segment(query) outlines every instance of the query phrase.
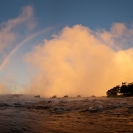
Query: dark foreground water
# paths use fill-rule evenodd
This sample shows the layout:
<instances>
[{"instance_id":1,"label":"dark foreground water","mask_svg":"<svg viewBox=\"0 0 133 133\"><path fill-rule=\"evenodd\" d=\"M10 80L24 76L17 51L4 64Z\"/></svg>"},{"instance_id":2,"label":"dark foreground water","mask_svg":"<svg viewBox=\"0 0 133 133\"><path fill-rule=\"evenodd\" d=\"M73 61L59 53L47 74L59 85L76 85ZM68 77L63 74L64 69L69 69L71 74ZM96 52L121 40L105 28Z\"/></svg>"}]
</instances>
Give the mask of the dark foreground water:
<instances>
[{"instance_id":1,"label":"dark foreground water","mask_svg":"<svg viewBox=\"0 0 133 133\"><path fill-rule=\"evenodd\" d=\"M1 109L0 112L0 133L35 133L50 132L46 130L46 126L45 123L47 122L47 118L43 115L40 115L41 112L28 111L23 109L18 108L16 109L12 108L10 109L6 108L8 109Z\"/></svg>"},{"instance_id":2,"label":"dark foreground water","mask_svg":"<svg viewBox=\"0 0 133 133\"><path fill-rule=\"evenodd\" d=\"M115 99L101 98L80 98L76 99L72 98L62 99L48 99L29 97L15 97L9 96L0 96L0 133L121 133L133 133L133 98L119 98Z\"/></svg>"}]
</instances>

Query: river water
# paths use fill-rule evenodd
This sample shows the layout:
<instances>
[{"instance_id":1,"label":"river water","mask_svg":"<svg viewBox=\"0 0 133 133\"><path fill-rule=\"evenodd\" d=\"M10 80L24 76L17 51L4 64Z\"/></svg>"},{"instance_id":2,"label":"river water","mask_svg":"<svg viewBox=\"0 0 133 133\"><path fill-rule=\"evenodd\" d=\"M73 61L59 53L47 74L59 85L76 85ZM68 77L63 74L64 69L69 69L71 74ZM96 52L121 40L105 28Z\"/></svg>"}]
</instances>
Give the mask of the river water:
<instances>
[{"instance_id":1,"label":"river water","mask_svg":"<svg viewBox=\"0 0 133 133\"><path fill-rule=\"evenodd\" d=\"M74 98L56 99L36 98L33 96L19 96L5 95L0 97L0 133L115 133L123 132L133 133L133 98L106 98Z\"/></svg>"}]
</instances>

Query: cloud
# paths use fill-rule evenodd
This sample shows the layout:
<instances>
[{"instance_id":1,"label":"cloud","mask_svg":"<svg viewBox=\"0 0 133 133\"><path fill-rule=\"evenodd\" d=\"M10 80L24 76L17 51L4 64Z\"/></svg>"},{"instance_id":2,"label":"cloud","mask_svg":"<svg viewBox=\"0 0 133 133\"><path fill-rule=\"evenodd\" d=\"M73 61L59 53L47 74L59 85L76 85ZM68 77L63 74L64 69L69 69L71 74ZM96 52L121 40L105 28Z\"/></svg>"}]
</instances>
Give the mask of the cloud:
<instances>
[{"instance_id":1,"label":"cloud","mask_svg":"<svg viewBox=\"0 0 133 133\"><path fill-rule=\"evenodd\" d=\"M125 24L121 23L113 23L111 28L110 31L108 31L104 29L99 29L96 33L96 35L102 43L104 43L108 46L109 46L114 49L116 50L127 49L131 47L132 46L133 38L133 27L131 26L132 27L127 27Z\"/></svg>"},{"instance_id":2,"label":"cloud","mask_svg":"<svg viewBox=\"0 0 133 133\"><path fill-rule=\"evenodd\" d=\"M27 35L27 34L32 32L32 31L36 26L37 22L35 16L34 18L34 14L33 7L31 6L26 6L24 7L23 7L19 16L13 19L10 19L6 22L4 22L0 24L0 67L2 67L3 63L5 63L8 58L10 55L11 51L15 46L16 42L19 41ZM10 77L12 78L12 85L10 84L9 86L8 79L10 76L9 72L6 76L7 69L4 73L4 77L3 75L0 76L4 83L0 83L0 94L8 92L8 89L6 88L10 88L11 90L11 86L13 86L13 79L15 83L15 81L14 77ZM13 71L12 73L14 73Z\"/></svg>"},{"instance_id":3,"label":"cloud","mask_svg":"<svg viewBox=\"0 0 133 133\"><path fill-rule=\"evenodd\" d=\"M119 23L115 23L117 24L113 24L110 31L107 31L104 29L93 31L87 27L80 25L76 25L71 28L66 26L58 35L54 35L52 40L44 40L44 42L34 47L32 51L25 56L25 62L30 64L30 68L37 69L37 71L31 78L30 84L28 89L26 89L26 93L35 94L39 94L44 96L48 96L56 95L61 96L66 95L75 96L79 94L83 96L98 95L105 95L107 90L116 85L121 84L122 81L132 82L133 76L132 72L133 68L133 48L124 49L118 45L119 38L121 38L120 42L127 42L126 38L129 37L130 30L123 24ZM122 39L123 35L125 38ZM123 45L128 45L127 43Z\"/></svg>"},{"instance_id":4,"label":"cloud","mask_svg":"<svg viewBox=\"0 0 133 133\"><path fill-rule=\"evenodd\" d=\"M7 22L4 22L0 24L0 51L2 51L8 48L9 48L10 45L17 39L18 35L18 31L22 30L20 31L22 32L25 28L26 32L28 29L31 29L35 27L36 23L36 21L34 17L33 11L33 7L29 6L25 6L24 8L23 6L22 13L17 18L8 20Z\"/></svg>"}]
</instances>

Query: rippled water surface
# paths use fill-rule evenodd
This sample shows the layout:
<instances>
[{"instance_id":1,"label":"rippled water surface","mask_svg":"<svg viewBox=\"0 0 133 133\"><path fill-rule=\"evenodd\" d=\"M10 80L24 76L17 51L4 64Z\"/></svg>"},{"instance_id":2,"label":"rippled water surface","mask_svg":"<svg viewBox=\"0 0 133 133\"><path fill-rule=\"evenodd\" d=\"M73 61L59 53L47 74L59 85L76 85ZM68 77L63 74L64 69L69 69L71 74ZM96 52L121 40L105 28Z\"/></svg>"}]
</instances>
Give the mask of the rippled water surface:
<instances>
[{"instance_id":1,"label":"rippled water surface","mask_svg":"<svg viewBox=\"0 0 133 133\"><path fill-rule=\"evenodd\" d=\"M8 95L0 96L0 133L113 133L124 132L133 133L133 98L95 98L66 98L54 99L36 98L32 96L26 96Z\"/></svg>"}]
</instances>

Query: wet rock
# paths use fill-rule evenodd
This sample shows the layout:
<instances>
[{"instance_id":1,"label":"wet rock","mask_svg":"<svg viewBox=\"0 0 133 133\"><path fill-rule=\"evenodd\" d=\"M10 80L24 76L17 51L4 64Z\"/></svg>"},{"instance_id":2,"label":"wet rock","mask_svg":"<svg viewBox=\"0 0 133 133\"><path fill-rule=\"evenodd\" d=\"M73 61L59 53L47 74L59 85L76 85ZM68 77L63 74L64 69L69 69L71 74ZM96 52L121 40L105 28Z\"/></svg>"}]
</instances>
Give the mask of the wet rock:
<instances>
[{"instance_id":1,"label":"wet rock","mask_svg":"<svg viewBox=\"0 0 133 133\"><path fill-rule=\"evenodd\" d=\"M50 106L49 106L37 105L39 106L34 106L35 109L41 109L45 110L50 108Z\"/></svg>"},{"instance_id":2,"label":"wet rock","mask_svg":"<svg viewBox=\"0 0 133 133\"><path fill-rule=\"evenodd\" d=\"M102 102L98 101L95 101L95 104L100 105L102 105Z\"/></svg>"},{"instance_id":3,"label":"wet rock","mask_svg":"<svg viewBox=\"0 0 133 133\"><path fill-rule=\"evenodd\" d=\"M50 110L51 108L51 106L43 105L30 105L25 107L28 109L32 109L39 110Z\"/></svg>"},{"instance_id":4,"label":"wet rock","mask_svg":"<svg viewBox=\"0 0 133 133\"><path fill-rule=\"evenodd\" d=\"M64 113L65 111L69 111L70 109L63 107L55 107L54 110L56 114Z\"/></svg>"},{"instance_id":5,"label":"wet rock","mask_svg":"<svg viewBox=\"0 0 133 133\"><path fill-rule=\"evenodd\" d=\"M35 98L40 98L40 95L36 95L38 96L35 96Z\"/></svg>"},{"instance_id":6,"label":"wet rock","mask_svg":"<svg viewBox=\"0 0 133 133\"><path fill-rule=\"evenodd\" d=\"M99 104L99 105L90 106L88 110L91 112L94 112L103 110L103 106Z\"/></svg>"},{"instance_id":7,"label":"wet rock","mask_svg":"<svg viewBox=\"0 0 133 133\"><path fill-rule=\"evenodd\" d=\"M93 107L89 107L88 111L89 110L91 112L96 112L97 110L97 109Z\"/></svg>"},{"instance_id":8,"label":"wet rock","mask_svg":"<svg viewBox=\"0 0 133 133\"><path fill-rule=\"evenodd\" d=\"M81 95L77 95L77 97L81 97Z\"/></svg>"},{"instance_id":9,"label":"wet rock","mask_svg":"<svg viewBox=\"0 0 133 133\"><path fill-rule=\"evenodd\" d=\"M68 98L68 95L65 95L64 98Z\"/></svg>"},{"instance_id":10,"label":"wet rock","mask_svg":"<svg viewBox=\"0 0 133 133\"><path fill-rule=\"evenodd\" d=\"M57 114L63 113L64 109L63 111L61 108L54 108L54 112Z\"/></svg>"},{"instance_id":11,"label":"wet rock","mask_svg":"<svg viewBox=\"0 0 133 133\"><path fill-rule=\"evenodd\" d=\"M57 98L57 96L55 95L50 98Z\"/></svg>"},{"instance_id":12,"label":"wet rock","mask_svg":"<svg viewBox=\"0 0 133 133\"><path fill-rule=\"evenodd\" d=\"M88 102L89 100L88 99L84 99L83 102Z\"/></svg>"},{"instance_id":13,"label":"wet rock","mask_svg":"<svg viewBox=\"0 0 133 133\"><path fill-rule=\"evenodd\" d=\"M19 103L14 103L15 107L23 107L23 105Z\"/></svg>"},{"instance_id":14,"label":"wet rock","mask_svg":"<svg viewBox=\"0 0 133 133\"><path fill-rule=\"evenodd\" d=\"M121 103L117 103L112 106L113 108L117 108L122 107L122 104Z\"/></svg>"},{"instance_id":15,"label":"wet rock","mask_svg":"<svg viewBox=\"0 0 133 133\"><path fill-rule=\"evenodd\" d=\"M0 107L7 107L10 106L6 103L0 103Z\"/></svg>"},{"instance_id":16,"label":"wet rock","mask_svg":"<svg viewBox=\"0 0 133 133\"><path fill-rule=\"evenodd\" d=\"M98 106L97 104L97 109L100 110L104 109L103 108L103 106L99 104Z\"/></svg>"},{"instance_id":17,"label":"wet rock","mask_svg":"<svg viewBox=\"0 0 133 133\"><path fill-rule=\"evenodd\" d=\"M67 101L65 100L61 100L60 103L67 103Z\"/></svg>"},{"instance_id":18,"label":"wet rock","mask_svg":"<svg viewBox=\"0 0 133 133\"><path fill-rule=\"evenodd\" d=\"M52 101L50 100L48 101L46 102L48 103L52 103Z\"/></svg>"},{"instance_id":19,"label":"wet rock","mask_svg":"<svg viewBox=\"0 0 133 133\"><path fill-rule=\"evenodd\" d=\"M97 96L93 95L91 97L95 98Z\"/></svg>"}]
</instances>

